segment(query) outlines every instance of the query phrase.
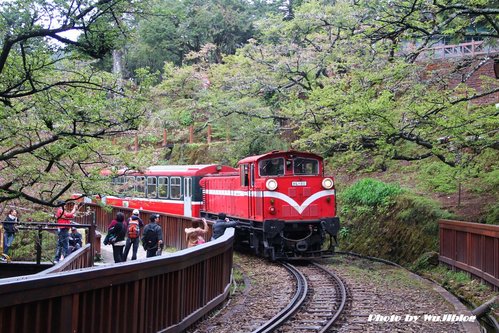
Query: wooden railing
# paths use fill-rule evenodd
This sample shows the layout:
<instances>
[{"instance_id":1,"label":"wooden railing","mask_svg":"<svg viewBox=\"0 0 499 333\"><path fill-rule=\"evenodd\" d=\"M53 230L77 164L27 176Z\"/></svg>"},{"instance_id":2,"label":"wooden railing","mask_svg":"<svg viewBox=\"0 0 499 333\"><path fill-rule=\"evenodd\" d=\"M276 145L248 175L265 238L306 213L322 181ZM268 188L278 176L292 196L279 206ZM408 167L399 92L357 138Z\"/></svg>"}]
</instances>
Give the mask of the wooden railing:
<instances>
[{"instance_id":1,"label":"wooden railing","mask_svg":"<svg viewBox=\"0 0 499 333\"><path fill-rule=\"evenodd\" d=\"M158 332L181 332L221 303L228 295L231 278L234 230L230 228L219 239L188 249L162 256L137 260L113 265L94 267L64 272L40 274L0 280L0 332Z\"/></svg>"},{"instance_id":2,"label":"wooden railing","mask_svg":"<svg viewBox=\"0 0 499 333\"><path fill-rule=\"evenodd\" d=\"M440 242L440 251L439 260L444 263L453 267L467 272L493 285L496 290L499 289L499 226L448 220L439 220Z\"/></svg>"},{"instance_id":3,"label":"wooden railing","mask_svg":"<svg viewBox=\"0 0 499 333\"><path fill-rule=\"evenodd\" d=\"M92 248L91 244L86 244L81 248L72 253L66 258L55 265L37 274L46 274L60 272L65 271L69 271L93 266L93 261Z\"/></svg>"},{"instance_id":4,"label":"wooden railing","mask_svg":"<svg viewBox=\"0 0 499 333\"><path fill-rule=\"evenodd\" d=\"M472 41L472 42L456 44L454 45L442 45L424 49L421 55L424 58L434 59L438 59L457 58L467 56L474 56L487 54L499 52L499 48L491 46L486 46L483 41Z\"/></svg>"}]
</instances>

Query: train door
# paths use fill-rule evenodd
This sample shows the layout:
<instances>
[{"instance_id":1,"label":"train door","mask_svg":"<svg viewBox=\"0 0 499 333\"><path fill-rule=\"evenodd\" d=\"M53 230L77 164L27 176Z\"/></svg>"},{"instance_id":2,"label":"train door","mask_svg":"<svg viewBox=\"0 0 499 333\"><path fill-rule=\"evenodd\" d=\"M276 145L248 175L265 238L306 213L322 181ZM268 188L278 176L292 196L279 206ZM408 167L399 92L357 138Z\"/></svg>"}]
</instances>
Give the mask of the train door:
<instances>
[{"instance_id":1,"label":"train door","mask_svg":"<svg viewBox=\"0 0 499 333\"><path fill-rule=\"evenodd\" d=\"M256 212L256 204L255 200L256 200L255 194L256 196L255 187L255 172L254 163L250 164L249 175L248 197L248 202L249 208L248 206L249 216L251 218L255 218Z\"/></svg>"},{"instance_id":2,"label":"train door","mask_svg":"<svg viewBox=\"0 0 499 333\"><path fill-rule=\"evenodd\" d=\"M184 180L184 216L188 217L192 217L192 178L190 177L185 177Z\"/></svg>"}]
</instances>

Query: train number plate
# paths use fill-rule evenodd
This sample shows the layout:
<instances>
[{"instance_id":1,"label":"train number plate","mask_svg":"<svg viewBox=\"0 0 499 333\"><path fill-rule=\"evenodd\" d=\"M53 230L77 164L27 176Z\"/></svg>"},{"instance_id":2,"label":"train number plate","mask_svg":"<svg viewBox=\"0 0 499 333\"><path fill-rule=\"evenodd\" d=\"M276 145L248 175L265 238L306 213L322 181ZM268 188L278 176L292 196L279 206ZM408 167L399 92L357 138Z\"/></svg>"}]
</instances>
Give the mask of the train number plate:
<instances>
[{"instance_id":1,"label":"train number plate","mask_svg":"<svg viewBox=\"0 0 499 333\"><path fill-rule=\"evenodd\" d=\"M292 184L292 186L307 186L307 182L305 181L293 181Z\"/></svg>"}]
</instances>

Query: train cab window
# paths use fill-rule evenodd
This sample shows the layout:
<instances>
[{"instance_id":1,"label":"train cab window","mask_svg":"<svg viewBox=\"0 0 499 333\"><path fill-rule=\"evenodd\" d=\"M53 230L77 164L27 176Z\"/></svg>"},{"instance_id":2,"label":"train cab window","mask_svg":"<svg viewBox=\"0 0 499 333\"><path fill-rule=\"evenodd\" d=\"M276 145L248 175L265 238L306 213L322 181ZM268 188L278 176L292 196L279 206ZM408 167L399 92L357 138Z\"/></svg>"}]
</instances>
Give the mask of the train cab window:
<instances>
[{"instance_id":1,"label":"train cab window","mask_svg":"<svg viewBox=\"0 0 499 333\"><path fill-rule=\"evenodd\" d=\"M146 189L145 184L145 177L143 176L137 176L136 179L136 196L139 197L145 197L145 193Z\"/></svg>"},{"instance_id":2,"label":"train cab window","mask_svg":"<svg viewBox=\"0 0 499 333\"><path fill-rule=\"evenodd\" d=\"M263 160L259 162L259 172L260 176L280 176L284 175L284 166L285 162L283 158L273 158L271 159Z\"/></svg>"},{"instance_id":3,"label":"train cab window","mask_svg":"<svg viewBox=\"0 0 499 333\"><path fill-rule=\"evenodd\" d=\"M171 177L170 180L170 198L173 199L180 199L182 194L181 189L181 178L179 177Z\"/></svg>"},{"instance_id":4,"label":"train cab window","mask_svg":"<svg viewBox=\"0 0 499 333\"><path fill-rule=\"evenodd\" d=\"M168 189L169 181L168 177L158 177L158 197L161 198L168 198L168 193L169 193Z\"/></svg>"},{"instance_id":5,"label":"train cab window","mask_svg":"<svg viewBox=\"0 0 499 333\"><path fill-rule=\"evenodd\" d=\"M295 175L317 175L319 172L319 164L318 160L306 158L295 158L294 161L294 166L293 170Z\"/></svg>"},{"instance_id":6,"label":"train cab window","mask_svg":"<svg viewBox=\"0 0 499 333\"><path fill-rule=\"evenodd\" d=\"M157 178L155 177L147 177L147 197L150 198L156 198L157 196Z\"/></svg>"},{"instance_id":7,"label":"train cab window","mask_svg":"<svg viewBox=\"0 0 499 333\"><path fill-rule=\"evenodd\" d=\"M241 185L242 186L249 186L249 176L248 165L246 164L244 164L240 166Z\"/></svg>"}]
</instances>

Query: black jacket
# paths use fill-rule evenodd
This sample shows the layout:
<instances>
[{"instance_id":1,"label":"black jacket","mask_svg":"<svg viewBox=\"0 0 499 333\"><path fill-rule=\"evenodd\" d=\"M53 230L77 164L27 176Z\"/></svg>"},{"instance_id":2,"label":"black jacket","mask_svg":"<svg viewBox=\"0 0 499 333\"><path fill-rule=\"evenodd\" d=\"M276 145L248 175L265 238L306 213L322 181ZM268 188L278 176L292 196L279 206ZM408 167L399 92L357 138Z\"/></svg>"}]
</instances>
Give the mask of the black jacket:
<instances>
[{"instance_id":1,"label":"black jacket","mask_svg":"<svg viewBox=\"0 0 499 333\"><path fill-rule=\"evenodd\" d=\"M232 227L238 226L238 222L234 221L227 222L224 220L219 220L221 219L217 220L213 226L212 231L212 239L216 239L222 236L227 228Z\"/></svg>"},{"instance_id":2,"label":"black jacket","mask_svg":"<svg viewBox=\"0 0 499 333\"><path fill-rule=\"evenodd\" d=\"M126 231L127 231L125 227L124 223L113 220L110 225L108 230L108 234L112 234L116 236L116 242L122 241L125 239Z\"/></svg>"},{"instance_id":3,"label":"black jacket","mask_svg":"<svg viewBox=\"0 0 499 333\"><path fill-rule=\"evenodd\" d=\"M18 231L15 225L15 224L19 222L17 217L13 218L12 218L8 215L3 223L3 227L6 233L8 233L12 234L17 232Z\"/></svg>"},{"instance_id":4,"label":"black jacket","mask_svg":"<svg viewBox=\"0 0 499 333\"><path fill-rule=\"evenodd\" d=\"M156 223L152 222L145 226L142 236L142 242L145 250L149 250L156 249L158 246L158 241L163 240L162 230L161 226Z\"/></svg>"}]
</instances>

